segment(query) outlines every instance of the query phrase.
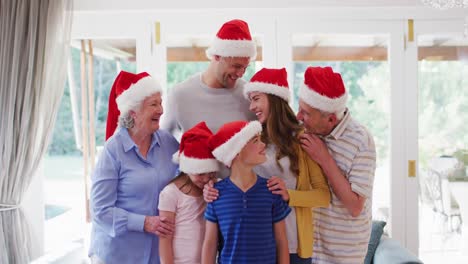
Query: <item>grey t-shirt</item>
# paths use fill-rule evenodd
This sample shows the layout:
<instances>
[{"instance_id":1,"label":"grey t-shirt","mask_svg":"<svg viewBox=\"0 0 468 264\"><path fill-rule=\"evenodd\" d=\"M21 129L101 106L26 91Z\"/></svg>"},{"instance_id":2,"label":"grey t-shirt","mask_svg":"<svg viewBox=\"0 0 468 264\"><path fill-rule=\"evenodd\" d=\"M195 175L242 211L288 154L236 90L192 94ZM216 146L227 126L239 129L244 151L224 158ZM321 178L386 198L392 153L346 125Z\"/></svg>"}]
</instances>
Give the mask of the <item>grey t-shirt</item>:
<instances>
[{"instance_id":1,"label":"grey t-shirt","mask_svg":"<svg viewBox=\"0 0 468 264\"><path fill-rule=\"evenodd\" d=\"M255 115L249 111L249 101L243 97L243 88L245 81L241 79L237 80L235 87L228 89L224 89L212 88L203 83L201 79L201 73L197 73L185 81L174 86L169 93L167 97L161 123L161 128L165 129L174 134L177 134L177 130L184 132L203 120L215 134L221 126L227 122L239 120L256 120Z\"/></svg>"}]
</instances>

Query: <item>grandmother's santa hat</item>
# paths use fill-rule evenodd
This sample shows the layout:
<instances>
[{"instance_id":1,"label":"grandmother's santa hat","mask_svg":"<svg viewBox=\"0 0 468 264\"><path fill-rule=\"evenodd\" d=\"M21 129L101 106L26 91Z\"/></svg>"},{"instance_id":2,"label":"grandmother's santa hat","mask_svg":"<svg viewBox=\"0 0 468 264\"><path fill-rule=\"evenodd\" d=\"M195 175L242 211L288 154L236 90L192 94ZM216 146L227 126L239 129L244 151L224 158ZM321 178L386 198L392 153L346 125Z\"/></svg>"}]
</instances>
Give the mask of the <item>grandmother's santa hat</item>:
<instances>
[{"instance_id":1,"label":"grandmother's santa hat","mask_svg":"<svg viewBox=\"0 0 468 264\"><path fill-rule=\"evenodd\" d=\"M209 141L209 144L213 154L216 158L218 160L227 166L231 168L232 161L235 157L242 149L251 139L262 131L262 127L260 122L256 121L246 122L248 121L234 121L225 124L221 126L217 133L212 136Z\"/></svg>"},{"instance_id":2,"label":"grandmother's santa hat","mask_svg":"<svg viewBox=\"0 0 468 264\"><path fill-rule=\"evenodd\" d=\"M237 19L226 22L222 25L217 34L210 47L206 50L206 54L209 59L212 59L213 56L218 55L222 57L249 57L251 60L255 60L257 53L256 49L256 45L251 36L248 25L245 21Z\"/></svg>"},{"instance_id":3,"label":"grandmother's santa hat","mask_svg":"<svg viewBox=\"0 0 468 264\"><path fill-rule=\"evenodd\" d=\"M287 102L289 102L290 95L288 82L287 79L287 73L285 68L278 69L274 69L262 68L261 70L254 74L250 81L244 85L244 96L249 100L249 93L254 92L258 92L270 94L277 96L283 99Z\"/></svg>"},{"instance_id":4,"label":"grandmother's santa hat","mask_svg":"<svg viewBox=\"0 0 468 264\"><path fill-rule=\"evenodd\" d=\"M201 122L185 132L182 136L179 149L173 156L173 160L175 163L179 163L179 170L188 174L200 174L219 171L219 162L214 157L208 144L209 139L213 135L211 131L207 126L205 122Z\"/></svg>"},{"instance_id":5,"label":"grandmother's santa hat","mask_svg":"<svg viewBox=\"0 0 468 264\"><path fill-rule=\"evenodd\" d=\"M146 72L143 72L136 74L124 71L121 71L116 78L110 92L109 99L108 112L106 130L106 140L113 135L117 127L118 118L121 114L126 115L131 110L135 109L146 97L158 92L162 93L162 88L160 84Z\"/></svg>"},{"instance_id":6,"label":"grandmother's santa hat","mask_svg":"<svg viewBox=\"0 0 468 264\"><path fill-rule=\"evenodd\" d=\"M304 83L301 85L299 93L299 98L312 107L328 113L333 113L340 112L345 110L348 96L340 74L338 73L334 73L331 67L308 67L304 74Z\"/></svg>"}]
</instances>

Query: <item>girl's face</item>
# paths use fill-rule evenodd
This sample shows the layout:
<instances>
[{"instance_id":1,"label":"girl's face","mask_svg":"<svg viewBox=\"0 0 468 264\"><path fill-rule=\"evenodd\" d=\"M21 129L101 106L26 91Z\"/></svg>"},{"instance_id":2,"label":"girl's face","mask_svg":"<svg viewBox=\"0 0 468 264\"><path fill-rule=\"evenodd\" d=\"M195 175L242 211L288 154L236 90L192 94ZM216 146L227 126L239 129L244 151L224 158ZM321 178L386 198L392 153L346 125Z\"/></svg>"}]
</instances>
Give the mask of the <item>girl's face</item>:
<instances>
[{"instance_id":1,"label":"girl's face","mask_svg":"<svg viewBox=\"0 0 468 264\"><path fill-rule=\"evenodd\" d=\"M265 150L265 143L263 143L259 134L251 139L242 149L238 155L239 159L244 163L250 165L255 166L262 163L266 161Z\"/></svg>"},{"instance_id":2,"label":"girl's face","mask_svg":"<svg viewBox=\"0 0 468 264\"><path fill-rule=\"evenodd\" d=\"M257 92L251 92L250 94L249 92L250 105L249 109L252 113L253 111L257 117L258 121L263 124L265 124L267 120L269 113L269 103L267 95L265 93Z\"/></svg>"},{"instance_id":3,"label":"girl's face","mask_svg":"<svg viewBox=\"0 0 468 264\"><path fill-rule=\"evenodd\" d=\"M210 173L194 174L188 174L189 177L193 184L197 186L199 188L203 190L204 185L210 181L208 180L212 180L215 179L216 175L216 172L208 172Z\"/></svg>"}]
</instances>

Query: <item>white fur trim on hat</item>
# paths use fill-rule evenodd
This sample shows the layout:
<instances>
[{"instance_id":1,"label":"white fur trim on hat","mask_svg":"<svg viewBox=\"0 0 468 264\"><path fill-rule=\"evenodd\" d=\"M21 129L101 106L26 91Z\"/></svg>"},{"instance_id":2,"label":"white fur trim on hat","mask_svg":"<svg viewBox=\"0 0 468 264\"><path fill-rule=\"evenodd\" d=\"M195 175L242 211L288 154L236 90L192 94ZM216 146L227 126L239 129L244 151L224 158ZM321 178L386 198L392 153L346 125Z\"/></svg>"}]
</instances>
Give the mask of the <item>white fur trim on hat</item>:
<instances>
[{"instance_id":1,"label":"white fur trim on hat","mask_svg":"<svg viewBox=\"0 0 468 264\"><path fill-rule=\"evenodd\" d=\"M160 84L156 80L150 76L148 76L141 79L136 83L131 85L130 87L117 97L116 102L121 115L125 115L128 111L133 110L148 96L152 95L158 92L162 93L162 88Z\"/></svg>"},{"instance_id":2,"label":"white fur trim on hat","mask_svg":"<svg viewBox=\"0 0 468 264\"><path fill-rule=\"evenodd\" d=\"M186 156L182 153L179 157L179 170L186 173L191 174L199 174L219 171L219 162L215 159L201 159L188 157Z\"/></svg>"},{"instance_id":3,"label":"white fur trim on hat","mask_svg":"<svg viewBox=\"0 0 468 264\"><path fill-rule=\"evenodd\" d=\"M251 121L237 133L233 136L227 141L213 150L213 155L220 161L227 166L230 167L233 160L237 154L239 154L243 147L255 136L262 131L262 126L260 122L256 121Z\"/></svg>"},{"instance_id":4,"label":"white fur trim on hat","mask_svg":"<svg viewBox=\"0 0 468 264\"><path fill-rule=\"evenodd\" d=\"M211 46L206 50L206 55L210 60L214 55L218 55L222 57L249 57L251 61L255 60L257 55L256 46L254 40L224 40L216 37L213 42Z\"/></svg>"},{"instance_id":5,"label":"white fur trim on hat","mask_svg":"<svg viewBox=\"0 0 468 264\"><path fill-rule=\"evenodd\" d=\"M288 102L290 97L289 89L286 87L279 86L274 84L258 82L249 82L244 85L244 90L243 92L246 99L250 100L249 95L249 93L254 92L258 92L270 94L277 96L283 99Z\"/></svg>"},{"instance_id":6,"label":"white fur trim on hat","mask_svg":"<svg viewBox=\"0 0 468 264\"><path fill-rule=\"evenodd\" d=\"M310 106L319 110L330 113L334 113L342 111L346 108L347 96L346 92L341 96L337 98L331 98L321 95L313 90L314 89L309 88L306 84L302 83L300 87L299 98L301 99Z\"/></svg>"}]
</instances>

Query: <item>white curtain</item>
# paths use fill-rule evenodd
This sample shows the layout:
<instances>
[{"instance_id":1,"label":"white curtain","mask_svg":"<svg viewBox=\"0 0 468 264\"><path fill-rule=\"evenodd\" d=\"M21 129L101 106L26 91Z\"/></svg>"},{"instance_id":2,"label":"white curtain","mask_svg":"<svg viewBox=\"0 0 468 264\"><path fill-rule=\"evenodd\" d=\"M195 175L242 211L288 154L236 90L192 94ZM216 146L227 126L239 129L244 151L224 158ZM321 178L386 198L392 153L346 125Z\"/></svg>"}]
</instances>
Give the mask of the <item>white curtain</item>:
<instances>
[{"instance_id":1,"label":"white curtain","mask_svg":"<svg viewBox=\"0 0 468 264\"><path fill-rule=\"evenodd\" d=\"M42 157L46 150L54 125L61 97L63 93L66 77L67 62L70 49L70 37L72 12L72 0L0 0L0 263L28 263L31 259L31 235L21 207L21 202Z\"/></svg>"}]
</instances>

